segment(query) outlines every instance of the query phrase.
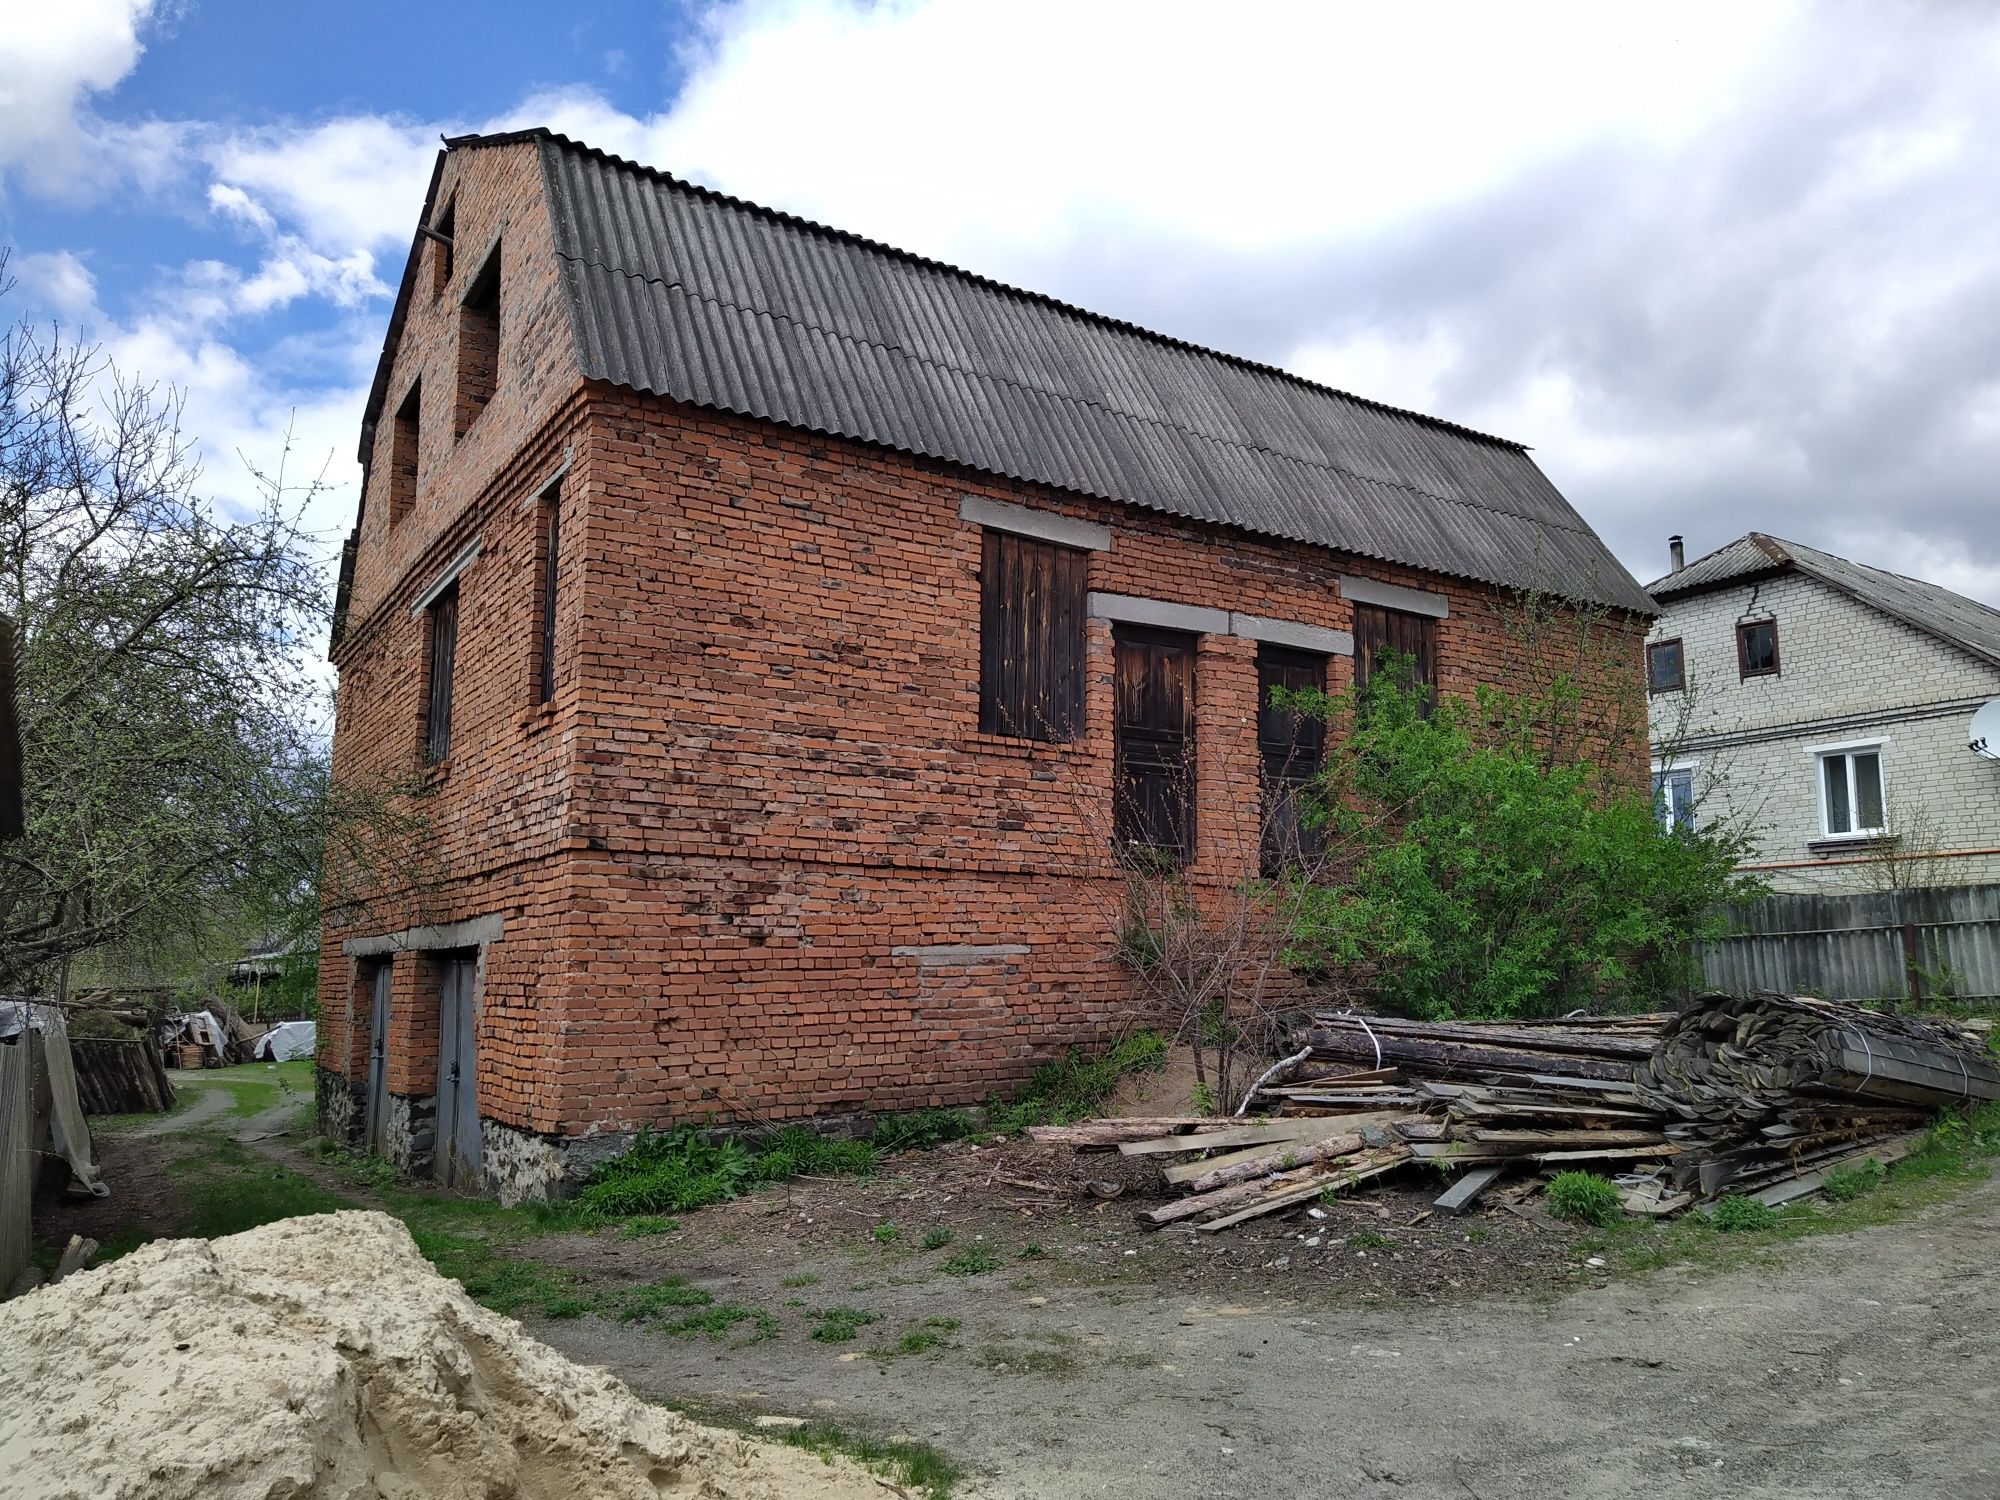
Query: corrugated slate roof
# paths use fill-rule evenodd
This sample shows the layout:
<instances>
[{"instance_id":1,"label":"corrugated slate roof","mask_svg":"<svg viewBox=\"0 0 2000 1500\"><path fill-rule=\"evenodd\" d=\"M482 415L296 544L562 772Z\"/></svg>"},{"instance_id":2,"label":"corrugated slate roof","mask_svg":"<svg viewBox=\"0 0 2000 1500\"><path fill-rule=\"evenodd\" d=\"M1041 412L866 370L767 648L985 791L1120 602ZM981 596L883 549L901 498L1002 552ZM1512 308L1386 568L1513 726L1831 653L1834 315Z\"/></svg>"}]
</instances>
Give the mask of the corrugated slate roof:
<instances>
[{"instance_id":1,"label":"corrugated slate roof","mask_svg":"<svg viewBox=\"0 0 2000 1500\"><path fill-rule=\"evenodd\" d=\"M1650 614L1656 606L1519 445L1319 386L1277 369L1224 355L694 185L541 130L452 141L450 147L538 141L584 375L702 406L877 444L1002 476L1489 583L1549 590Z\"/></svg>"},{"instance_id":2,"label":"corrugated slate roof","mask_svg":"<svg viewBox=\"0 0 2000 1500\"><path fill-rule=\"evenodd\" d=\"M1717 588L1758 576L1798 570L1888 616L2000 667L2000 611L1940 586L1851 561L1823 551L1754 531L1650 584L1649 591L1663 601Z\"/></svg>"}]
</instances>

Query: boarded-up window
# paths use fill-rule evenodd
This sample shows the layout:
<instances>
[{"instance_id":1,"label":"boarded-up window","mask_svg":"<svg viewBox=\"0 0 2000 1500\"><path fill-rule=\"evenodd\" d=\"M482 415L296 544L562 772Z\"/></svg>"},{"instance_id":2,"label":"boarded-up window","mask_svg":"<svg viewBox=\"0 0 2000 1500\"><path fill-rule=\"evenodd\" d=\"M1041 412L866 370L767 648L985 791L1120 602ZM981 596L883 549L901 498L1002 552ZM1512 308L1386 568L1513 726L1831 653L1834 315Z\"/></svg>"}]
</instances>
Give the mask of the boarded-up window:
<instances>
[{"instance_id":1,"label":"boarded-up window","mask_svg":"<svg viewBox=\"0 0 2000 1500\"><path fill-rule=\"evenodd\" d=\"M1179 864L1193 855L1195 770L1193 746L1195 636L1172 632L1120 626L1115 635L1116 768L1114 829L1118 844L1127 855L1150 855Z\"/></svg>"},{"instance_id":2,"label":"boarded-up window","mask_svg":"<svg viewBox=\"0 0 2000 1500\"><path fill-rule=\"evenodd\" d=\"M1069 741L1079 736L1083 722L1085 633L1088 553L988 529L983 535L980 728L983 732L1046 741Z\"/></svg>"},{"instance_id":3,"label":"boarded-up window","mask_svg":"<svg viewBox=\"0 0 2000 1500\"><path fill-rule=\"evenodd\" d=\"M459 596L457 584L453 583L428 607L429 645L426 719L425 724L425 764L434 765L446 760L450 752L452 727L452 707Z\"/></svg>"},{"instance_id":4,"label":"boarded-up window","mask_svg":"<svg viewBox=\"0 0 2000 1500\"><path fill-rule=\"evenodd\" d=\"M1304 810L1308 803L1308 790L1323 765L1326 725L1321 717L1273 704L1273 689L1290 693L1325 689L1327 659L1324 655L1264 645L1258 652L1258 738L1262 776L1262 869L1268 877L1323 853L1322 829L1305 827Z\"/></svg>"},{"instance_id":5,"label":"boarded-up window","mask_svg":"<svg viewBox=\"0 0 2000 1500\"><path fill-rule=\"evenodd\" d=\"M1354 667L1356 687L1365 686L1387 662L1399 662L1405 688L1424 688L1434 702L1436 687L1436 620L1429 617L1367 604L1356 604L1354 615Z\"/></svg>"}]
</instances>

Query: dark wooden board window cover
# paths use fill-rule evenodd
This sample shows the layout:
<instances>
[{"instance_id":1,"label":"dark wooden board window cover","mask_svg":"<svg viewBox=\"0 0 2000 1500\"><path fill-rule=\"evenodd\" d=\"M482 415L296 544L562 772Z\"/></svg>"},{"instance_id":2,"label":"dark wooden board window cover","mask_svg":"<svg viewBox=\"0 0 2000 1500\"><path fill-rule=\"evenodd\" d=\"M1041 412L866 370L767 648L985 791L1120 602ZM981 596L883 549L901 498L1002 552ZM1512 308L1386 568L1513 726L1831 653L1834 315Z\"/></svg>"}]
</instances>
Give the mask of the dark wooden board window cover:
<instances>
[{"instance_id":1,"label":"dark wooden board window cover","mask_svg":"<svg viewBox=\"0 0 2000 1500\"><path fill-rule=\"evenodd\" d=\"M1433 703L1436 695L1436 622L1434 618L1357 602L1354 608L1354 665L1356 688L1365 687L1388 656L1403 657L1409 689L1424 688Z\"/></svg>"},{"instance_id":2,"label":"dark wooden board window cover","mask_svg":"<svg viewBox=\"0 0 2000 1500\"><path fill-rule=\"evenodd\" d=\"M1323 829L1305 827L1301 816L1306 790L1322 769L1326 730L1324 719L1272 704L1274 687L1289 692L1325 689L1327 660L1324 655L1266 645L1258 651L1258 739L1262 776L1263 817L1260 858L1263 873L1269 877L1324 852Z\"/></svg>"},{"instance_id":3,"label":"dark wooden board window cover","mask_svg":"<svg viewBox=\"0 0 2000 1500\"><path fill-rule=\"evenodd\" d=\"M1088 553L988 529L983 535L980 728L982 732L1043 741L1072 741L1082 732Z\"/></svg>"},{"instance_id":4,"label":"dark wooden board window cover","mask_svg":"<svg viewBox=\"0 0 2000 1500\"><path fill-rule=\"evenodd\" d=\"M1737 629L1740 678L1755 675L1772 675L1780 672L1777 625L1775 620L1739 622Z\"/></svg>"},{"instance_id":5,"label":"dark wooden board window cover","mask_svg":"<svg viewBox=\"0 0 2000 1500\"><path fill-rule=\"evenodd\" d=\"M1146 854L1178 864L1193 858L1195 764L1193 746L1195 636L1174 632L1119 626L1115 634L1115 749L1114 832L1119 848L1125 855Z\"/></svg>"},{"instance_id":6,"label":"dark wooden board window cover","mask_svg":"<svg viewBox=\"0 0 2000 1500\"><path fill-rule=\"evenodd\" d=\"M551 490L543 503L543 537L544 559L541 574L538 607L540 627L539 653L537 667L537 703L548 703L553 700L555 684L556 646L556 616L560 529L560 490Z\"/></svg>"},{"instance_id":7,"label":"dark wooden board window cover","mask_svg":"<svg viewBox=\"0 0 2000 1500\"><path fill-rule=\"evenodd\" d=\"M1647 657L1649 692L1658 693L1683 690L1685 685L1683 645L1681 639L1676 638L1647 645Z\"/></svg>"},{"instance_id":8,"label":"dark wooden board window cover","mask_svg":"<svg viewBox=\"0 0 2000 1500\"><path fill-rule=\"evenodd\" d=\"M431 605L428 612L430 624L428 691L425 731L425 764L435 765L445 760L451 751L453 680L458 619L459 591L455 581Z\"/></svg>"}]
</instances>

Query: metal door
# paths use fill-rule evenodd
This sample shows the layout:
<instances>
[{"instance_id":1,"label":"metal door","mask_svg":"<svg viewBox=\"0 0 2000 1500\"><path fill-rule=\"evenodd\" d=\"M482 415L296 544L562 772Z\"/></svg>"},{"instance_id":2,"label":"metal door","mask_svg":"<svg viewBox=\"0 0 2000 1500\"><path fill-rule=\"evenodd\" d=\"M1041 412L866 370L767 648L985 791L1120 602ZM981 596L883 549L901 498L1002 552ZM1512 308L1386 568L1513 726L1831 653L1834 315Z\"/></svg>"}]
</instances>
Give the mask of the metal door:
<instances>
[{"instance_id":1,"label":"metal door","mask_svg":"<svg viewBox=\"0 0 2000 1500\"><path fill-rule=\"evenodd\" d=\"M479 1185L480 1143L476 1082L475 956L447 958L441 965L439 1034L439 1080L436 1108L435 1176L440 1185Z\"/></svg>"},{"instance_id":2,"label":"metal door","mask_svg":"<svg viewBox=\"0 0 2000 1500\"><path fill-rule=\"evenodd\" d=\"M368 1150L377 1154L385 1153L388 1110L387 1069L387 1047L391 985L391 962L384 960L373 970L369 1060L366 1091L366 1145Z\"/></svg>"}]
</instances>

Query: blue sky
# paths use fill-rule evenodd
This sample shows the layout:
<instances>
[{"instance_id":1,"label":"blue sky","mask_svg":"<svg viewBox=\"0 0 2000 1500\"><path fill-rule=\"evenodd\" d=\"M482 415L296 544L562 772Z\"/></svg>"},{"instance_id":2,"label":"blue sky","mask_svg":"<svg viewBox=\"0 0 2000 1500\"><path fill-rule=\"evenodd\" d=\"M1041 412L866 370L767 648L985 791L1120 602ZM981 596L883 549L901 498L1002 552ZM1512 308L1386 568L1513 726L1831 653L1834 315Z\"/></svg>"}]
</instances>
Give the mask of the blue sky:
<instances>
[{"instance_id":1,"label":"blue sky","mask_svg":"<svg viewBox=\"0 0 2000 1500\"><path fill-rule=\"evenodd\" d=\"M252 494L242 459L269 468L292 430L292 474L323 470L331 487L313 517L331 538L351 518L359 411L440 133L542 123L690 177L1356 391L1521 439L1643 581L1661 570L1669 531L1702 553L1753 527L2000 598L2000 15L1985 7L1778 3L1617 7L1586 0L1406 7L1279 0L1222 9L1174 0L751 0L591 6L67 0L28 11L0 42L0 241L13 251L13 306L100 340L125 372L182 389L214 491L232 501Z\"/></svg>"}]
</instances>

